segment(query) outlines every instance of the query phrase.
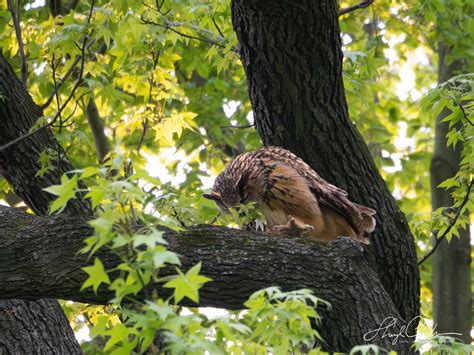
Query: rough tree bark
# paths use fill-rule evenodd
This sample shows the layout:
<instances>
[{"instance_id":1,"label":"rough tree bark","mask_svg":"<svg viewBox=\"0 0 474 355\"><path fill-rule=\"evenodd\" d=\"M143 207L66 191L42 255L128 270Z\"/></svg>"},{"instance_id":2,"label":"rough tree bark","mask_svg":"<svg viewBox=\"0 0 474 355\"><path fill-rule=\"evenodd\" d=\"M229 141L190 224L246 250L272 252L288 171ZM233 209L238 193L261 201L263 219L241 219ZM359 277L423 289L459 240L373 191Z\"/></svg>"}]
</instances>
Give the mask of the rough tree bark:
<instances>
[{"instance_id":1,"label":"rough tree bark","mask_svg":"<svg viewBox=\"0 0 474 355\"><path fill-rule=\"evenodd\" d=\"M77 354L82 352L71 328L59 304L54 300L25 301L13 300L0 301L0 353L23 354L43 353L48 354ZM33 211L39 215L47 214L48 205L53 197L41 189L57 183L61 174L73 168L66 159L61 160L59 172L50 172L41 177L35 175L39 169L39 154L46 149L57 150L64 157L64 151L58 145L50 130L45 129L31 137L0 153L0 170L4 177L13 187L17 195L21 197ZM36 105L18 80L5 58L0 53L0 92L3 96L0 100L0 147L27 132L42 114L40 108ZM87 202L75 200L71 202L67 208L68 212L85 214L91 211Z\"/></svg>"},{"instance_id":2,"label":"rough tree bark","mask_svg":"<svg viewBox=\"0 0 474 355\"><path fill-rule=\"evenodd\" d=\"M360 244L345 237L330 244L318 243L308 238L277 238L273 236L220 227L198 226L181 233L171 232L164 233L170 249L181 254L182 267L185 271L201 260L202 273L212 278L213 282L206 284L200 292L200 306L207 306L239 309L251 293L265 287L278 285L286 290L310 288L321 298L331 300L332 310L320 309L324 321L319 329L329 350L348 350L355 344L362 344L366 342L362 335L376 329L388 317L398 318L398 312L374 272L366 262ZM87 277L81 268L91 262L86 255L76 253L84 244L84 239L92 234L93 230L87 223L87 217L67 215L51 217L37 217L15 209L0 206L0 266L0 298L10 297L32 299L51 297L90 303L106 304L115 295L104 287L96 294L92 290L78 291ZM403 334L400 340L392 345L393 337L382 337L383 332L373 332L368 334L372 342L384 347L407 352L410 342L402 328L402 321L390 328L390 333ZM121 261L117 255L107 250L101 250L97 255L108 269L114 269ZM158 293L166 295L170 292L160 289ZM171 267L162 276L174 272Z\"/></svg>"},{"instance_id":3,"label":"rough tree bark","mask_svg":"<svg viewBox=\"0 0 474 355\"><path fill-rule=\"evenodd\" d=\"M458 333L460 338L466 343L471 343L470 335L472 316L471 277L471 251L469 227L459 232L459 239L454 237L449 244L446 239L441 242L432 258L433 319L438 333ZM453 202L449 191L436 187L442 182L454 176L459 169L461 154L462 144L457 144L456 149L447 146L446 136L449 130L448 123L441 121L451 112L445 108L436 119L435 140L434 152L430 167L431 191L431 199L433 211L439 208L452 206ZM441 44L438 52L439 60L438 83L442 83L448 80L462 69L464 64L461 60L454 61L448 65L445 61L449 48Z\"/></svg>"},{"instance_id":4,"label":"rough tree bark","mask_svg":"<svg viewBox=\"0 0 474 355\"><path fill-rule=\"evenodd\" d=\"M361 136L349 119L342 80L342 56L338 16L337 0L312 1L270 0L232 0L233 24L241 46L241 58L247 74L249 90L257 128L265 145L276 145L285 147L301 157L327 180L348 191L352 200L377 209L377 227L371 238L373 247L371 263L401 315L409 320L419 315L419 276L414 241L404 217L379 173Z\"/></svg>"}]
</instances>

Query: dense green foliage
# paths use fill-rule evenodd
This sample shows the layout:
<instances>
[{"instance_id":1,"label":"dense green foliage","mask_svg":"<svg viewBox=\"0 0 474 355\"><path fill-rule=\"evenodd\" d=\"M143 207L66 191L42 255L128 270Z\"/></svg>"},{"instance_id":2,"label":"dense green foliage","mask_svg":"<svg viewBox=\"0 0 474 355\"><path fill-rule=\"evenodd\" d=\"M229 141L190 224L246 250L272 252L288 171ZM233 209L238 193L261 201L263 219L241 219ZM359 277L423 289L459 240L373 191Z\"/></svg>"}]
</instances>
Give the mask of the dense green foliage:
<instances>
[{"instance_id":1,"label":"dense green foliage","mask_svg":"<svg viewBox=\"0 0 474 355\"><path fill-rule=\"evenodd\" d=\"M267 353L285 353L311 347L319 336L310 323L320 318L313 306L322 301L304 290L285 293L274 287L255 293L246 304L248 311L210 319L197 310L185 311L173 305L185 298L198 302L200 287L210 280L200 273L200 263L189 270L179 270L179 256L167 250L161 231L151 227L157 221L174 230L191 224L216 222L225 225L243 223L235 216L220 216L215 204L202 198L201 194L233 155L259 147L261 142L254 128L244 71L236 52L237 41L231 25L229 2L222 0L108 1L79 2L76 8L67 11L66 6L57 13L38 3L23 3L21 10L21 28L28 68L28 91L39 105L43 105L59 86L37 127L53 120L55 136L77 169L46 190L57 197L50 207L51 213L58 213L82 190L92 202L96 215L91 224L95 230L83 252L91 254L91 266L84 269L90 277L83 286L96 289L104 283L116 293L112 306L104 307L64 303L74 329L91 327L91 336L99 338L83 346L89 352L99 351L98 345L113 353L147 350L159 329L170 350L177 353ZM441 42L452 48L447 59L464 58L466 71L473 71L474 44L465 37L474 33L473 4L467 0L400 1L377 1L368 8L342 16L340 23L344 48L344 81L350 116L364 137L379 168L410 222L421 256L429 249L429 236L436 230L440 235L454 222L446 237L457 236L457 229L465 226L474 207L474 193L464 202L474 172L474 76L460 76L437 88L437 45ZM430 212L429 166L432 155L435 117L446 106L452 113L445 119L452 127L447 139L451 146L463 144L463 161L459 173L442 185L451 189L456 202L453 208ZM0 2L0 43L3 53L20 76L21 64L18 43L6 0ZM96 103L111 150L100 165L86 108L92 100ZM123 262L116 270L106 270L93 253L106 245L120 254ZM151 293L143 303L133 298L151 282L159 282L174 292L170 299ZM430 318L429 263L423 265L422 293L423 315ZM56 151L46 151L41 155L42 174L54 168L52 163L61 158ZM176 276L163 278L159 270L170 264L176 266ZM2 180L0 197L5 197L11 188ZM120 271L120 277L111 280L111 271ZM462 216L453 220L460 205ZM78 186L79 179L86 183L87 189ZM127 307L121 304L124 299L132 302ZM142 224L138 231L130 225Z\"/></svg>"}]
</instances>

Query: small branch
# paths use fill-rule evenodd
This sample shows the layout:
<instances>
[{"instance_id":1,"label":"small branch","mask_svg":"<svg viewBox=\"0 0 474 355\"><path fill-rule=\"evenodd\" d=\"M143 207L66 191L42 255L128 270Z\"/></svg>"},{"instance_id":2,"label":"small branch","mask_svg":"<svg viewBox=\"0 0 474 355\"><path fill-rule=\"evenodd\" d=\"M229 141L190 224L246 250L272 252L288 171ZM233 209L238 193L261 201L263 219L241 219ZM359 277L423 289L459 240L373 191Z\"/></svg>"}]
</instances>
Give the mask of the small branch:
<instances>
[{"instance_id":1,"label":"small branch","mask_svg":"<svg viewBox=\"0 0 474 355\"><path fill-rule=\"evenodd\" d=\"M136 150L138 155L143 144L145 136L149 127L148 123L148 119L144 118L142 122L142 133L138 142Z\"/></svg>"},{"instance_id":2,"label":"small branch","mask_svg":"<svg viewBox=\"0 0 474 355\"><path fill-rule=\"evenodd\" d=\"M232 125L224 126L219 127L222 129L244 129L248 128L255 127L255 124L248 124L250 125L236 126Z\"/></svg>"},{"instance_id":3,"label":"small branch","mask_svg":"<svg viewBox=\"0 0 474 355\"><path fill-rule=\"evenodd\" d=\"M51 65L52 69L53 83L55 90L54 90L56 94L55 94L58 113L61 112L60 105L60 101L59 94L57 90L56 70L55 57L54 52L52 56L52 61ZM60 142L56 142L56 146L57 164L56 169L58 174L57 179L58 183L60 183L61 173L61 158L62 160L61 151L61 147L59 143ZM60 135L63 127L63 122L61 113L60 113L58 117L59 119L59 133ZM59 63L61 61L58 61L58 65Z\"/></svg>"},{"instance_id":4,"label":"small branch","mask_svg":"<svg viewBox=\"0 0 474 355\"><path fill-rule=\"evenodd\" d=\"M198 26L184 22L171 21L167 20L169 19L163 18L163 22L164 21L169 25L175 27L181 26L186 27L188 27L196 31L200 34L205 36L208 35L215 37L215 41L225 41L225 37L221 34L217 36L211 31L207 29L199 28ZM221 33L219 29L218 28L219 33Z\"/></svg>"},{"instance_id":5,"label":"small branch","mask_svg":"<svg viewBox=\"0 0 474 355\"><path fill-rule=\"evenodd\" d=\"M52 121L44 125L33 131L23 135L4 145L0 147L0 153L6 149L29 137L30 137L44 129L51 126L55 123L55 120Z\"/></svg>"},{"instance_id":6,"label":"small branch","mask_svg":"<svg viewBox=\"0 0 474 355\"><path fill-rule=\"evenodd\" d=\"M158 26L166 29L176 33L186 38L197 40L204 42L206 42L219 47L223 48L227 47L215 40L207 38L208 37L199 37L191 35L186 34L174 28L176 26L181 26L183 25L179 23L175 23L165 20L168 23L164 24L145 19L142 15L141 20L143 24L148 24Z\"/></svg>"},{"instance_id":7,"label":"small branch","mask_svg":"<svg viewBox=\"0 0 474 355\"><path fill-rule=\"evenodd\" d=\"M56 93L73 72L76 67L80 62L82 57L78 55L75 59L66 73L63 78L60 79L57 84L57 88L56 86L53 91L47 100L41 107L42 110L46 109L51 103L55 97ZM95 37L87 44L86 49L88 49L95 43L96 39Z\"/></svg>"},{"instance_id":8,"label":"small branch","mask_svg":"<svg viewBox=\"0 0 474 355\"><path fill-rule=\"evenodd\" d=\"M147 102L149 105L152 101L152 92L154 81L154 72L158 63L160 55L160 50L158 50L155 56L152 47L152 51L151 53L153 61L153 68L151 76L149 80L150 88ZM138 155L143 144L147 131L149 127L148 120L147 118L142 118L142 131L136 150ZM127 177L133 174L133 162L134 161L130 160L126 169L126 175ZM136 223L137 219L132 200L129 204L133 223Z\"/></svg>"},{"instance_id":9,"label":"small branch","mask_svg":"<svg viewBox=\"0 0 474 355\"><path fill-rule=\"evenodd\" d=\"M27 63L25 54L24 49L24 45L22 41L21 29L20 22L20 8L21 2L20 0L16 0L16 11L14 8L12 2L14 0L7 0L9 10L11 14L16 37L19 47L19 53L21 60L21 80L23 85L26 90L27 86L27 75L28 77L27 68Z\"/></svg>"},{"instance_id":10,"label":"small branch","mask_svg":"<svg viewBox=\"0 0 474 355\"><path fill-rule=\"evenodd\" d=\"M221 214L220 210L209 224L212 225L214 225L216 221L217 221Z\"/></svg>"},{"instance_id":11,"label":"small branch","mask_svg":"<svg viewBox=\"0 0 474 355\"><path fill-rule=\"evenodd\" d=\"M181 219L174 206L171 207L172 212L172 216L180 223L181 227L185 228L187 227L186 225Z\"/></svg>"},{"instance_id":12,"label":"small branch","mask_svg":"<svg viewBox=\"0 0 474 355\"><path fill-rule=\"evenodd\" d=\"M462 210L469 200L470 192L471 194L472 187L474 184L474 178L470 183L467 190L463 200L461 204L457 209L455 216L451 220L448 227L445 231L441 236L436 238L435 241L433 248L418 262L418 266L422 264L434 253L441 242L446 236L455 224L456 222L459 218Z\"/></svg>"},{"instance_id":13,"label":"small branch","mask_svg":"<svg viewBox=\"0 0 474 355\"><path fill-rule=\"evenodd\" d=\"M223 33L217 23L213 15L211 14L210 14L212 21L215 27L222 38L225 39L225 37Z\"/></svg>"},{"instance_id":14,"label":"small branch","mask_svg":"<svg viewBox=\"0 0 474 355\"><path fill-rule=\"evenodd\" d=\"M473 122L469 119L468 115L465 110L464 107L460 101L458 104L458 105L462 113L465 120L472 126L474 126Z\"/></svg>"},{"instance_id":15,"label":"small branch","mask_svg":"<svg viewBox=\"0 0 474 355\"><path fill-rule=\"evenodd\" d=\"M352 12L356 10L366 8L372 4L373 2L373 0L365 0L360 3L356 5L341 9L339 12L339 16Z\"/></svg>"},{"instance_id":16,"label":"small branch","mask_svg":"<svg viewBox=\"0 0 474 355\"><path fill-rule=\"evenodd\" d=\"M84 67L85 57L85 52L87 44L88 37L86 33L83 39L83 43L81 48L80 46L81 53L80 60L81 64L80 69L79 76L74 86L69 95L58 111L50 122L44 125L33 131L23 135L4 145L0 147L0 152L4 151L4 150L33 135L37 133L45 128L52 126L58 119L61 115L62 112L66 107L74 95L75 92L82 82L83 78ZM95 0L92 0L91 4L91 8L89 12L89 16L87 20L87 24L89 24L92 16L92 11L94 6Z\"/></svg>"}]
</instances>

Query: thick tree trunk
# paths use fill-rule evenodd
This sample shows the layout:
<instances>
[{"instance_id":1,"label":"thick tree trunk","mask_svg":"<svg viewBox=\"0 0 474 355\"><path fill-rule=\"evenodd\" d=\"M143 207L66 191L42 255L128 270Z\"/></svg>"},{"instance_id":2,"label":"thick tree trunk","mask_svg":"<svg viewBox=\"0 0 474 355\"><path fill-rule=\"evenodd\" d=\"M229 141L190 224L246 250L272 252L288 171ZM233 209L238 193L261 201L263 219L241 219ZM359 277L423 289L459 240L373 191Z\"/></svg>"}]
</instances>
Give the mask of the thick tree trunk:
<instances>
[{"instance_id":1,"label":"thick tree trunk","mask_svg":"<svg viewBox=\"0 0 474 355\"><path fill-rule=\"evenodd\" d=\"M28 302L16 300L0 301L1 326L0 331L0 353L25 354L33 354L40 353L75 354L82 353L81 349L67 320L58 303L54 300L41 300L34 302ZM61 174L73 168L66 159L62 159L59 170L45 174L43 177L35 176L39 169L39 155L43 150L50 149L57 150L64 157L64 151L57 144L51 132L46 129L0 153L0 172L13 187L15 191L28 205L37 214L47 214L48 205L53 197L41 189L58 182ZM5 59L0 52L0 92L3 96L0 100L0 146L5 144L28 132L42 113L23 87ZM75 200L68 205L67 210L71 213L85 213L90 210L87 204L81 201Z\"/></svg>"},{"instance_id":2,"label":"thick tree trunk","mask_svg":"<svg viewBox=\"0 0 474 355\"><path fill-rule=\"evenodd\" d=\"M328 181L348 191L351 199L377 209L377 227L371 238L373 247L371 263L401 315L409 320L419 315L419 276L414 241L404 217L378 171L362 138L349 119L342 81L342 57L338 19L337 0L311 1L271 0L232 0L233 24L241 46L241 58L247 74L250 96L257 128L265 144L285 147L301 157Z\"/></svg>"},{"instance_id":3,"label":"thick tree trunk","mask_svg":"<svg viewBox=\"0 0 474 355\"><path fill-rule=\"evenodd\" d=\"M312 289L319 297L331 301L332 309L320 309L324 321L319 329L329 350L348 351L354 344L363 344L373 337L370 341L386 348L408 351L412 333L402 331L403 322L399 322L388 329L391 334L402 334L393 346L394 336L383 336L383 331L375 332L386 319L392 318L399 319L398 313L389 296L364 258L359 244L348 238L342 238L330 244L318 243L308 238L285 238L213 226L196 226L185 232L166 232L165 237L169 243L169 249L181 254L182 267L185 271L201 260L203 273L214 280L205 285L200 293L200 306L207 306L239 309L250 294L261 288L278 285L286 290L305 288ZM84 244L84 239L94 233L84 217L63 215L52 217L37 217L12 208L0 207L0 276L0 298L12 297L31 299L51 297L91 303L107 304L114 295L103 286L96 295L91 289L78 291L87 276L80 268L90 263L87 255L76 253ZM120 261L116 254L104 249L97 254L107 269L114 269ZM160 289L159 294L165 295L170 292ZM163 272L169 274L172 268Z\"/></svg>"},{"instance_id":4,"label":"thick tree trunk","mask_svg":"<svg viewBox=\"0 0 474 355\"><path fill-rule=\"evenodd\" d=\"M69 323L57 301L49 299L39 299L35 301L24 301L9 299L0 302L0 354L23 354L27 355L34 354L46 354L44 355L56 354L60 355L67 354L81 354L82 352L69 325Z\"/></svg>"},{"instance_id":5,"label":"thick tree trunk","mask_svg":"<svg viewBox=\"0 0 474 355\"><path fill-rule=\"evenodd\" d=\"M458 337L466 343L471 343L470 333L472 316L471 279L471 248L468 228L459 232L459 239L454 237L449 244L445 239L441 242L432 258L432 273L433 315L437 333L460 333ZM451 111L443 110L436 120L434 155L431 164L431 191L432 209L435 210L439 208L452 206L453 202L449 191L436 187L442 182L454 176L458 170L461 159L462 144L458 144L456 149L447 146L446 134L449 132L448 123L442 121ZM449 65L444 61L448 49L441 44L439 52L439 66L438 83L442 83L448 80L463 67L461 61L455 61Z\"/></svg>"}]
</instances>

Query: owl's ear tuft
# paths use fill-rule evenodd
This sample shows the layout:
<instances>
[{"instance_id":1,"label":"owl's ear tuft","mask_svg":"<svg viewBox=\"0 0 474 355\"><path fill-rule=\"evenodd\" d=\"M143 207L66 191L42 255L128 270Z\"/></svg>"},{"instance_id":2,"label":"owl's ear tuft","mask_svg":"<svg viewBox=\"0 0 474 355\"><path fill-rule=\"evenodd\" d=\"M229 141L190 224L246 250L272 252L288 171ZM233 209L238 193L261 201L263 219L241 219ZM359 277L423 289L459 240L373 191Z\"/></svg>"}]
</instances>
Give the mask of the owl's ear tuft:
<instances>
[{"instance_id":1,"label":"owl's ear tuft","mask_svg":"<svg viewBox=\"0 0 474 355\"><path fill-rule=\"evenodd\" d=\"M211 193L203 193L202 196L207 199L219 202L222 202L222 198L219 192L211 191Z\"/></svg>"}]
</instances>

